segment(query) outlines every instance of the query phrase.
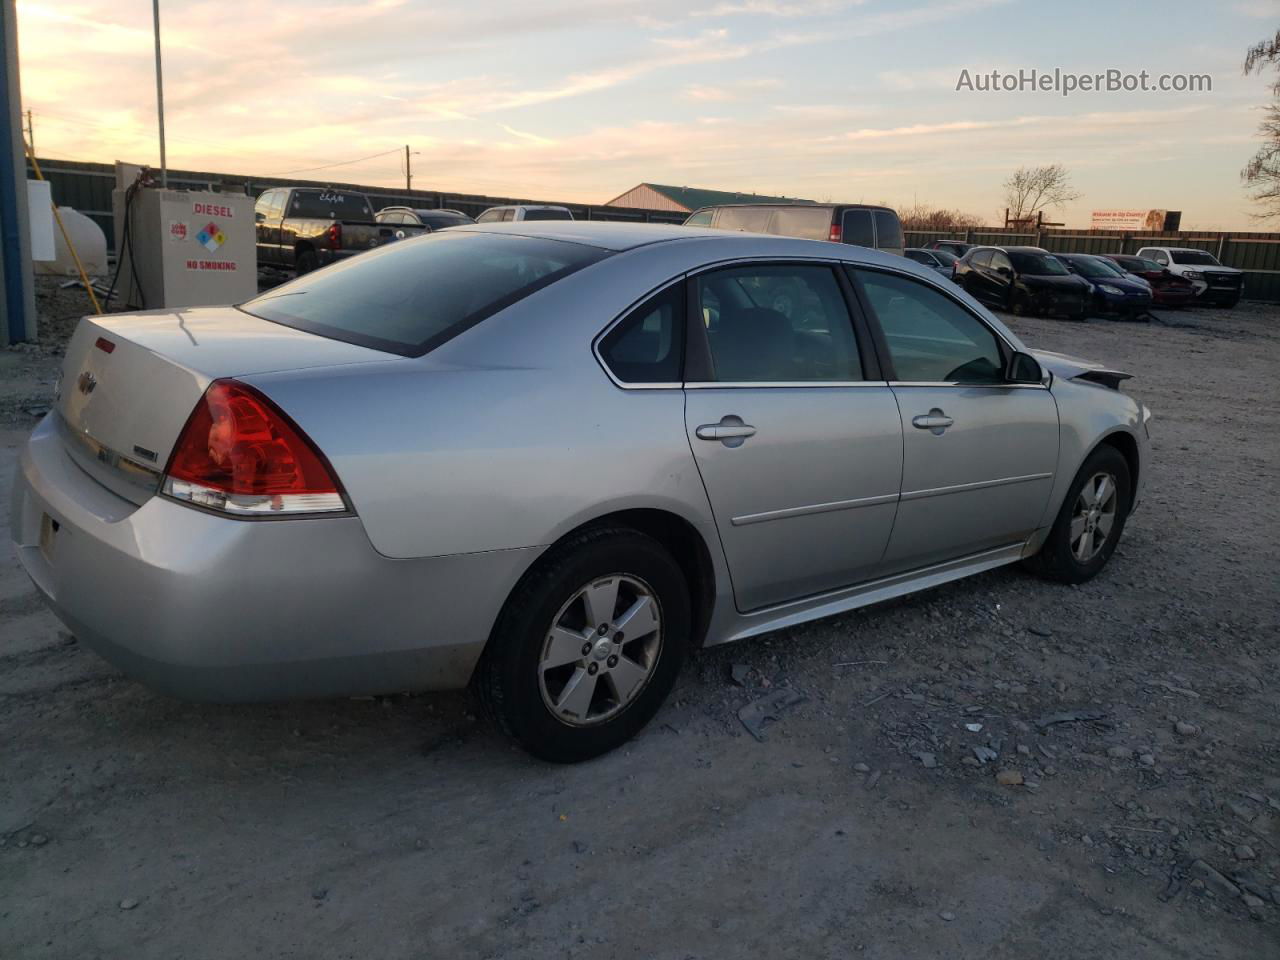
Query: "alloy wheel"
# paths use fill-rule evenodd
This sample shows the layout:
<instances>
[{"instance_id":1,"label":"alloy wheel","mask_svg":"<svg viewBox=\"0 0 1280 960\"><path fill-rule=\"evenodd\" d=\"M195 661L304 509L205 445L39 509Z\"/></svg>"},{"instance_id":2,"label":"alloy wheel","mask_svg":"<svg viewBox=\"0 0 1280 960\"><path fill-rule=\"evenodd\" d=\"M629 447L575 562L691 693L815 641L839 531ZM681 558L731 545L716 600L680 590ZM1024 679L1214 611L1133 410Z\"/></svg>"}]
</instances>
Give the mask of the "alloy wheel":
<instances>
[{"instance_id":1,"label":"alloy wheel","mask_svg":"<svg viewBox=\"0 0 1280 960\"><path fill-rule=\"evenodd\" d=\"M642 691L652 675L660 655L663 638L661 611L656 593L646 582L634 576L615 574L589 582L574 593L557 613L546 636L538 665L540 691L545 705L558 720L572 726L590 726L606 721L625 709Z\"/></svg>"},{"instance_id":2,"label":"alloy wheel","mask_svg":"<svg viewBox=\"0 0 1280 960\"><path fill-rule=\"evenodd\" d=\"M1098 472L1087 480L1078 494L1069 531L1069 541L1074 559L1080 563L1087 563L1096 557L1102 549L1115 522L1118 502L1116 479L1110 473Z\"/></svg>"}]
</instances>

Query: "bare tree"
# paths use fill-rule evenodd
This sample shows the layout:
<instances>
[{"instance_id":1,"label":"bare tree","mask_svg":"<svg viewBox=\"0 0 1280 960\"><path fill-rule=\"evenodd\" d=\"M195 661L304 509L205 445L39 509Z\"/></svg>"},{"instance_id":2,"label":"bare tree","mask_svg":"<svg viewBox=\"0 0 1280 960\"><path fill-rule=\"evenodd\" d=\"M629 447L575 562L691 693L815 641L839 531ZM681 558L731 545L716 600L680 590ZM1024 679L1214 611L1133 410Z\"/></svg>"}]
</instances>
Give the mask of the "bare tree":
<instances>
[{"instance_id":1,"label":"bare tree","mask_svg":"<svg viewBox=\"0 0 1280 960\"><path fill-rule=\"evenodd\" d=\"M899 216L904 229L930 231L966 229L981 226L982 222L977 216L955 209L935 208L925 204L917 203L908 208L899 210Z\"/></svg>"},{"instance_id":2,"label":"bare tree","mask_svg":"<svg viewBox=\"0 0 1280 960\"><path fill-rule=\"evenodd\" d=\"M1253 189L1252 198L1264 208L1253 216L1263 219L1280 216L1280 79L1276 79L1270 86L1274 101L1266 107L1259 129L1263 144L1241 172L1243 182ZM1268 69L1280 69L1280 30L1275 37L1258 43L1248 50L1243 67L1244 75L1256 72L1261 73Z\"/></svg>"},{"instance_id":3,"label":"bare tree","mask_svg":"<svg viewBox=\"0 0 1280 960\"><path fill-rule=\"evenodd\" d=\"M1060 206L1081 196L1071 188L1069 171L1061 163L1032 167L1020 167L1003 184L1010 221L1029 221L1041 211Z\"/></svg>"}]
</instances>

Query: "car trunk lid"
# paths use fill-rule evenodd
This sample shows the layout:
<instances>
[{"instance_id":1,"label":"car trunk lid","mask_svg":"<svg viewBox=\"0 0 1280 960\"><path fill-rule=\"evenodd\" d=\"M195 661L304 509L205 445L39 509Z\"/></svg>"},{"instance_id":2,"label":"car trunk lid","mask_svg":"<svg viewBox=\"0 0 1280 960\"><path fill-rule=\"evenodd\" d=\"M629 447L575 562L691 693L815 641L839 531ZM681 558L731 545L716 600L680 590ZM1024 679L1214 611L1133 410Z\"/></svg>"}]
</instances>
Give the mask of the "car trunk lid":
<instances>
[{"instance_id":1,"label":"car trunk lid","mask_svg":"<svg viewBox=\"0 0 1280 960\"><path fill-rule=\"evenodd\" d=\"M161 472L186 421L210 382L220 378L390 359L384 352L318 336L255 317L231 307L214 307L83 318L67 348L55 407L60 431L69 456L99 482L132 503L141 504L157 491Z\"/></svg>"}]
</instances>

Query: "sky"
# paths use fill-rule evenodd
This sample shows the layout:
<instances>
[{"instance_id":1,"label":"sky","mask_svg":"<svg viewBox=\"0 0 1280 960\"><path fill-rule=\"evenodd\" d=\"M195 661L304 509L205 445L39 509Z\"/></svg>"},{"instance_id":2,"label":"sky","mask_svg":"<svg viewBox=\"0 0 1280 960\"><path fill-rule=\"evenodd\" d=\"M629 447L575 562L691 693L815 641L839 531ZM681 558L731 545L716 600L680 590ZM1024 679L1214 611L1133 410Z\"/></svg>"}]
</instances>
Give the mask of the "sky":
<instances>
[{"instance_id":1,"label":"sky","mask_svg":"<svg viewBox=\"0 0 1280 960\"><path fill-rule=\"evenodd\" d=\"M411 146L415 188L601 204L643 181L841 201L954 207L994 223L1003 218L1003 181L1018 166L1062 163L1081 198L1051 213L1070 226L1087 227L1092 209L1179 209L1186 229L1263 229L1238 174L1257 146L1256 130L1272 78L1241 75L1245 49L1280 29L1280 0L1121 2L1018 0L430 0L161 0L168 163L170 167L389 186L404 184L403 147ZM17 0L23 108L32 110L36 150L41 157L158 164L151 3L146 0ZM956 89L960 76L1055 69L1082 75L1105 71L1211 75L1211 92L989 92Z\"/></svg>"}]
</instances>

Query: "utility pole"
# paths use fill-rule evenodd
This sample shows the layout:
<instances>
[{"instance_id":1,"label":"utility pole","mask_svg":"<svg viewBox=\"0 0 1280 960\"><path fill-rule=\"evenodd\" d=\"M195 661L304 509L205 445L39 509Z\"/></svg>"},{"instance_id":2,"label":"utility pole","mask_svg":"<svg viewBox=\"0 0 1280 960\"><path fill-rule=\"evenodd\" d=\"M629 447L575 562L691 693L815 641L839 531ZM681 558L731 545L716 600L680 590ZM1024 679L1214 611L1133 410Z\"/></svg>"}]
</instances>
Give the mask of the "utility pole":
<instances>
[{"instance_id":1,"label":"utility pole","mask_svg":"<svg viewBox=\"0 0 1280 960\"><path fill-rule=\"evenodd\" d=\"M412 176L411 169L410 148L407 143L405 146L405 161L406 183L406 191L411 191L412 187L411 186Z\"/></svg>"},{"instance_id":2,"label":"utility pole","mask_svg":"<svg viewBox=\"0 0 1280 960\"><path fill-rule=\"evenodd\" d=\"M27 126L27 140L30 145L33 156L35 152L34 130L33 123L32 112L29 108L26 112Z\"/></svg>"},{"instance_id":3,"label":"utility pole","mask_svg":"<svg viewBox=\"0 0 1280 960\"><path fill-rule=\"evenodd\" d=\"M155 52L155 60L159 138L161 186L167 189L167 173L166 150L164 127L164 112L161 55L161 46L159 0L153 0L153 21Z\"/></svg>"}]
</instances>

